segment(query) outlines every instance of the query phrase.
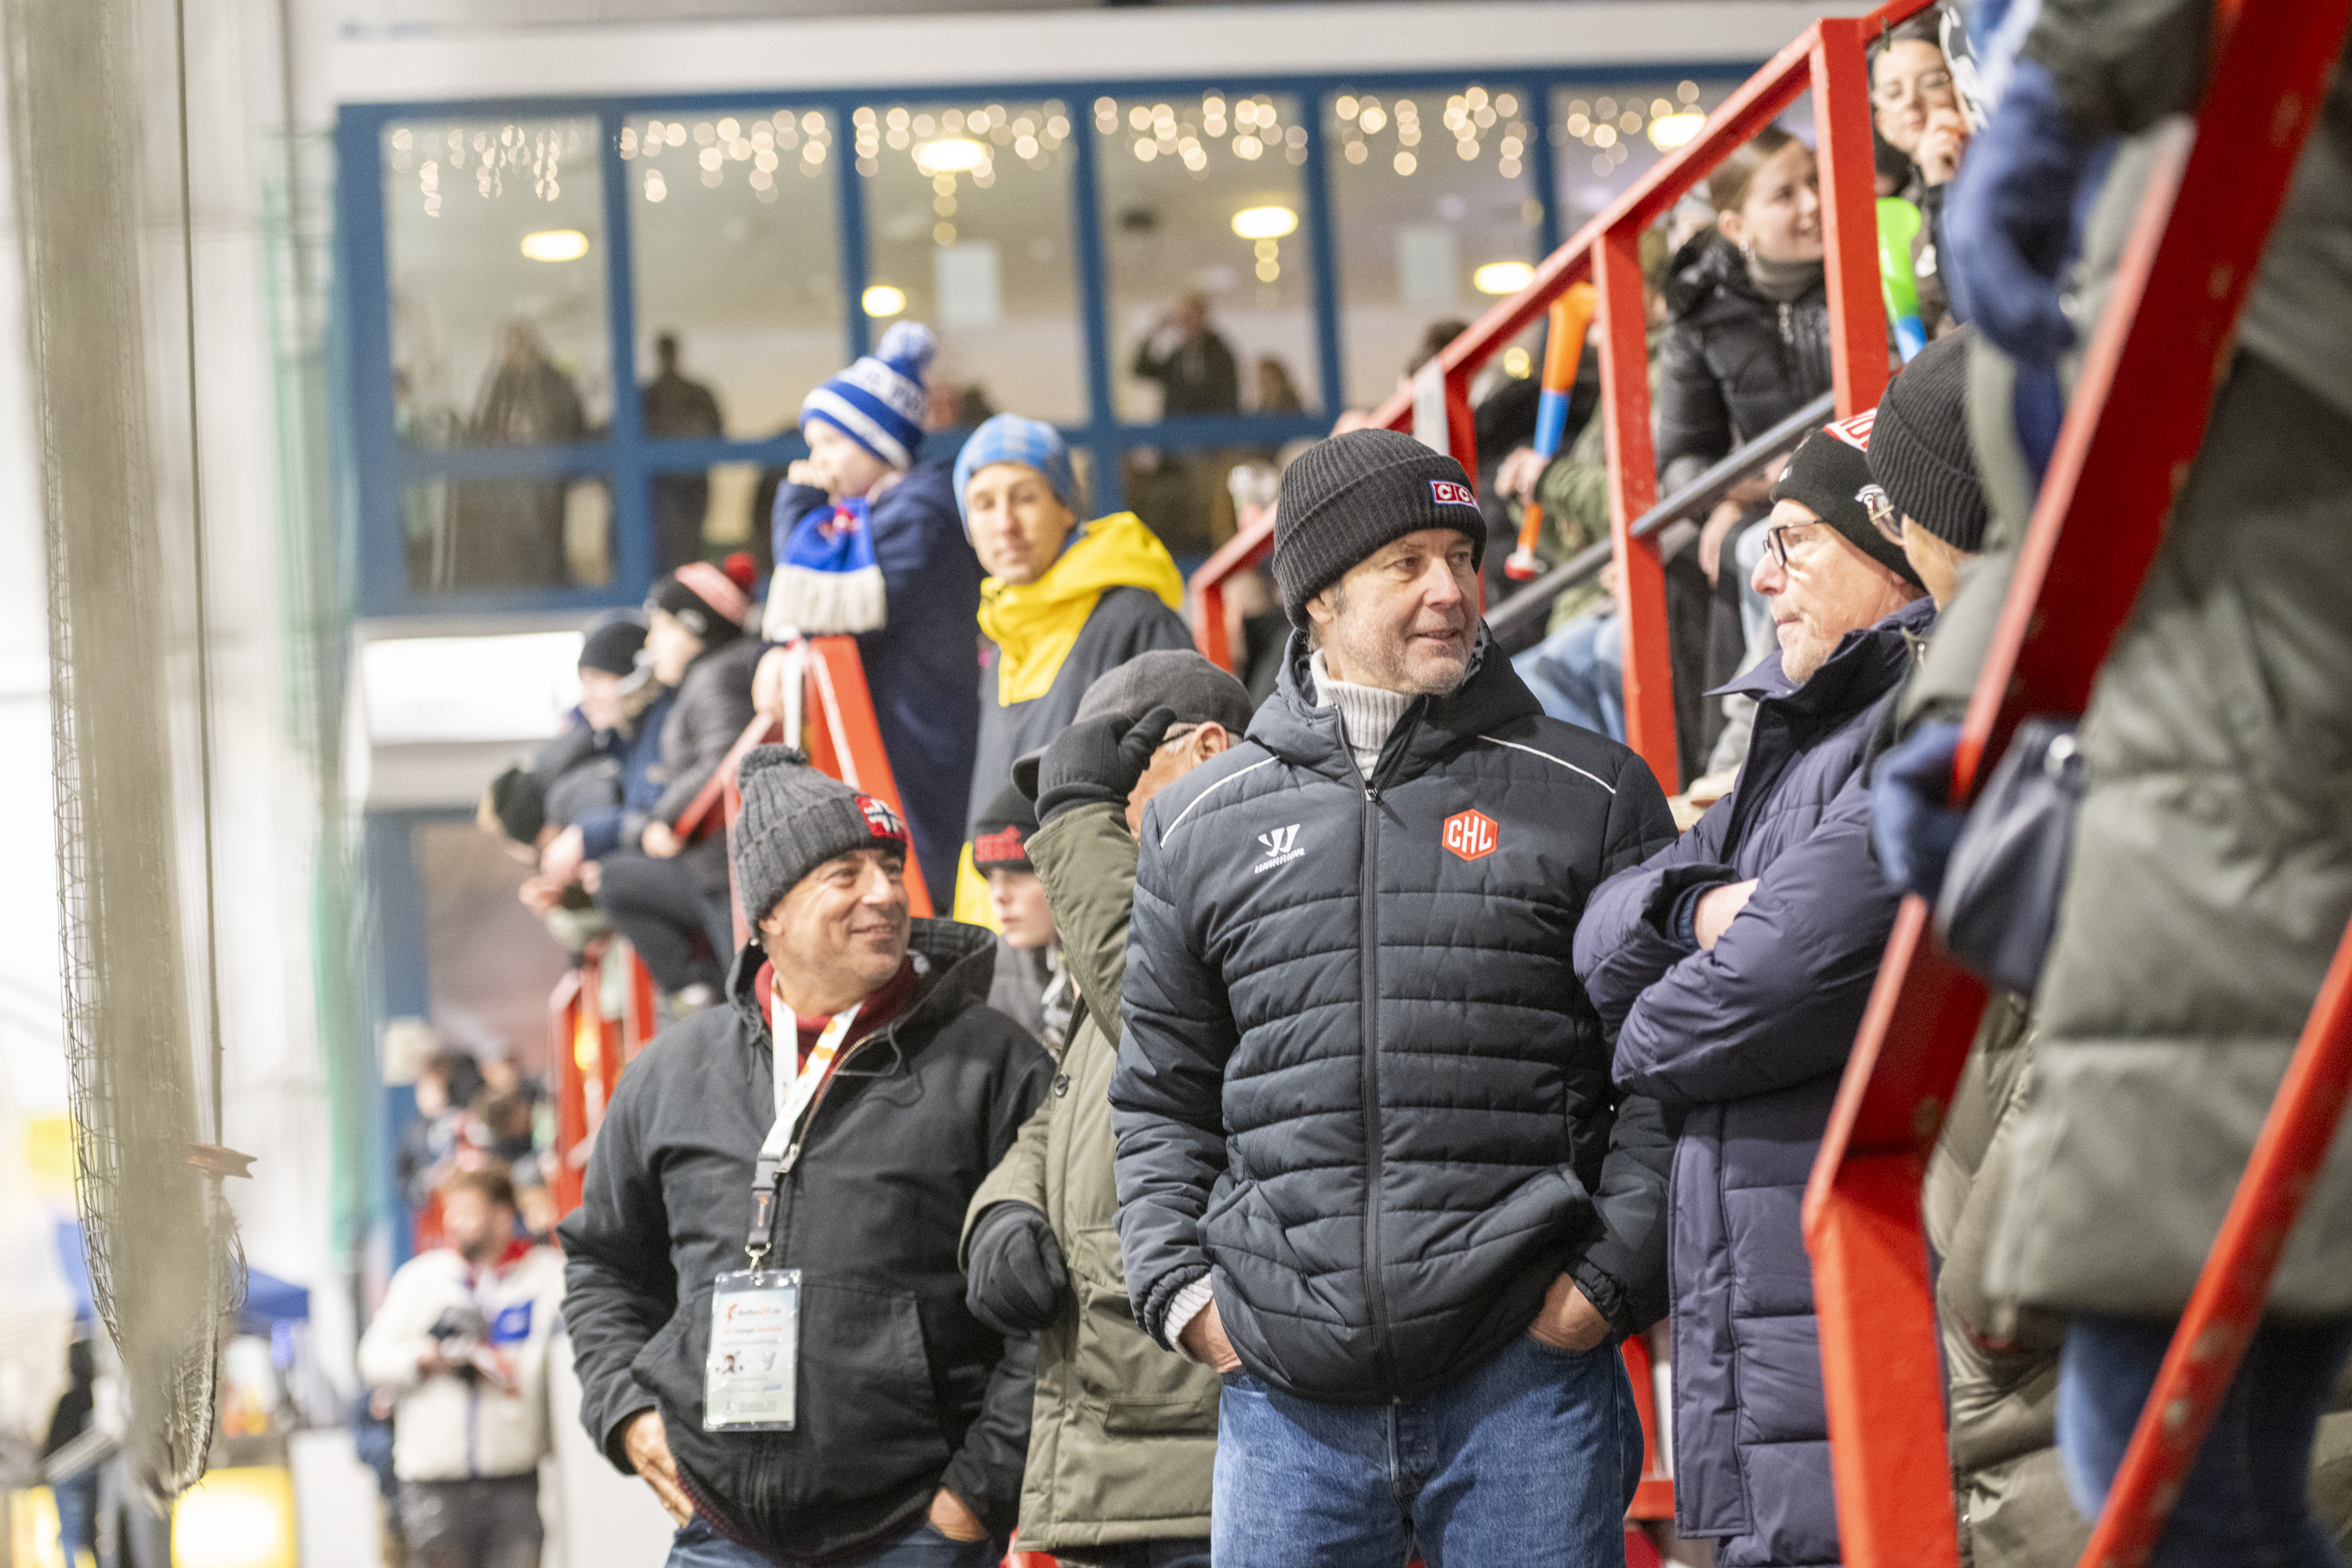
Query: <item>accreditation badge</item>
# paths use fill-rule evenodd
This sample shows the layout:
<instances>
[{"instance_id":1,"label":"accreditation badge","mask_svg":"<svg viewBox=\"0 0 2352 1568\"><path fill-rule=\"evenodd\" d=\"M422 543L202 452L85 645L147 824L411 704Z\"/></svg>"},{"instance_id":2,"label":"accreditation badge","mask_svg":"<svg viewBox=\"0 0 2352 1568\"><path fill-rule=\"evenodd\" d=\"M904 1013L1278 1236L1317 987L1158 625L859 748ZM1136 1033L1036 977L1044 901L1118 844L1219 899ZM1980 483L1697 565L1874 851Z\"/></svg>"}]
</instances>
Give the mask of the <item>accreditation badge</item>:
<instances>
[{"instance_id":1,"label":"accreditation badge","mask_svg":"<svg viewBox=\"0 0 2352 1568\"><path fill-rule=\"evenodd\" d=\"M712 1327L706 1363L705 1431L787 1431L795 1426L800 1275L799 1269L736 1271L719 1275L712 1294Z\"/></svg>"}]
</instances>

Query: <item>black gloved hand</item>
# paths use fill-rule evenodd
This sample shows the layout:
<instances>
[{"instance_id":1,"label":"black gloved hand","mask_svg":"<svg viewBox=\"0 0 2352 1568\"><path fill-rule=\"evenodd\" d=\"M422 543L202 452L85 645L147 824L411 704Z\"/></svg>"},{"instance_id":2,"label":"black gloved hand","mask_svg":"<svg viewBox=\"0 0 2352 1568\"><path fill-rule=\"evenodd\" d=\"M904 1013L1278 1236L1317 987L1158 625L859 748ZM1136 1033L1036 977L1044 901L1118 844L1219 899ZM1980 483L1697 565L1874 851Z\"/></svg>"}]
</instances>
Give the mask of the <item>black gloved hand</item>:
<instances>
[{"instance_id":1,"label":"black gloved hand","mask_svg":"<svg viewBox=\"0 0 2352 1568\"><path fill-rule=\"evenodd\" d=\"M982 1215L971 1240L966 1301L972 1315L998 1333L1017 1336L1030 1334L1049 1326L1068 1280L1063 1257L1045 1215L1028 1204L1010 1200L992 1205Z\"/></svg>"},{"instance_id":2,"label":"black gloved hand","mask_svg":"<svg viewBox=\"0 0 2352 1568\"><path fill-rule=\"evenodd\" d=\"M1090 803L1112 803L1124 806L1170 729L1177 722L1175 711L1162 705L1132 721L1124 715L1111 714L1071 725L1050 743L1039 766L1037 808L1041 826L1059 812Z\"/></svg>"}]
</instances>

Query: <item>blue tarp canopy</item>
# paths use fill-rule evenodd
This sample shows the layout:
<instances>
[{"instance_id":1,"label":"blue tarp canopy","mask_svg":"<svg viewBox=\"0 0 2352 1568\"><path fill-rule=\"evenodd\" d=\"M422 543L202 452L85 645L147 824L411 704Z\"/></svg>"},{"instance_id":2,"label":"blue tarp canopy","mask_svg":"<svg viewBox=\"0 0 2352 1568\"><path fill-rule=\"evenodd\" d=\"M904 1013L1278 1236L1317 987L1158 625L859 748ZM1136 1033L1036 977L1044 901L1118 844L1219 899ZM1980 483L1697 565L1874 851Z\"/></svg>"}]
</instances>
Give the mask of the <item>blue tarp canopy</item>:
<instances>
[{"instance_id":1,"label":"blue tarp canopy","mask_svg":"<svg viewBox=\"0 0 2352 1568\"><path fill-rule=\"evenodd\" d=\"M247 1300L237 1317L239 1332L269 1336L276 1322L309 1320L310 1294L308 1289L255 1268L249 1270ZM57 1225L56 1242L60 1265L74 1293L78 1318L95 1324L96 1317L79 1224L68 1219Z\"/></svg>"}]
</instances>

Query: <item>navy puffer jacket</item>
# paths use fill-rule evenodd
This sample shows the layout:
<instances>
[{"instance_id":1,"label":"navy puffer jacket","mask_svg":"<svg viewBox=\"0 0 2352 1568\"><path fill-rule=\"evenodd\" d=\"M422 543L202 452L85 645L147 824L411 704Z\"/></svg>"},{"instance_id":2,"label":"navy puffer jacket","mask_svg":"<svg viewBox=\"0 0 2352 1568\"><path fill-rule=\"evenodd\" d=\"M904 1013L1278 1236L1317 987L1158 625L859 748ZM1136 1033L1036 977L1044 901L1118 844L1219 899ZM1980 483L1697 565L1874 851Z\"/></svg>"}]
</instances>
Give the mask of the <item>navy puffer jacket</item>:
<instances>
[{"instance_id":1,"label":"navy puffer jacket","mask_svg":"<svg viewBox=\"0 0 2352 1568\"><path fill-rule=\"evenodd\" d=\"M1859 775L1885 700L1891 700L1934 614L1924 598L1864 631L1850 634L1811 679L1792 689L1774 654L1731 689L1759 698L1753 736L1737 789L1670 847L1594 893L1575 941L1575 966L1614 1037L1616 1083L1685 1114L1674 1163L1671 1222L1677 1530L1685 1536L1733 1537L1717 1559L1727 1566L1836 1564L1839 1552L1809 1261L1800 1226L1801 1197L1899 901L1870 849L1868 796ZM1676 908L1692 889L1759 879L1756 893L1711 951L1699 951L1676 935Z\"/></svg>"},{"instance_id":2,"label":"navy puffer jacket","mask_svg":"<svg viewBox=\"0 0 2352 1568\"><path fill-rule=\"evenodd\" d=\"M1303 639L1294 637L1278 692L1255 717L1247 740L1156 795L1145 816L1123 993L1125 1029L1111 1089L1122 1254L1139 1322L1161 1341L1172 1295L1210 1273L1225 1331L1248 1371L1298 1396L1338 1403L1413 1395L1466 1373L1526 1330L1551 1280L1567 1271L1623 1332L1653 1322L1664 1310L1664 1194L1672 1132L1658 1105L1612 1090L1601 1024L1570 970L1570 944L1587 895L1607 877L1671 842L1672 820L1650 770L1622 744L1547 717L1505 658L1492 653L1451 697L1413 701L1366 780L1342 739L1337 709L1316 707Z\"/></svg>"}]
</instances>

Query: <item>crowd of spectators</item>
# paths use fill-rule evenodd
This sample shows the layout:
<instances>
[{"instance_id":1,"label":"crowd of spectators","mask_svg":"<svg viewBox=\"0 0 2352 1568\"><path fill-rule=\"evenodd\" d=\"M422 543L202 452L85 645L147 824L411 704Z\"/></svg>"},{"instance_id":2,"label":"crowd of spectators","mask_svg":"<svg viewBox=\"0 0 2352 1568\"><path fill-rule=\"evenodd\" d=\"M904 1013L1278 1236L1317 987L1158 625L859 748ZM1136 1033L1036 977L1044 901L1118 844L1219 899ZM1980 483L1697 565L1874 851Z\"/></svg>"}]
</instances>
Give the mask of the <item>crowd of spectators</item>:
<instances>
[{"instance_id":1,"label":"crowd of spectators","mask_svg":"<svg viewBox=\"0 0 2352 1568\"><path fill-rule=\"evenodd\" d=\"M572 726L488 792L481 819L534 867L523 895L567 942L624 935L659 983L668 1031L620 1080L560 1240L589 1435L677 1519L673 1568L993 1563L1011 1541L1074 1563L1620 1563L1643 1447L1617 1346L1654 1331L1670 1369L1676 1561L1801 1568L1842 1557L1801 1197L1903 895L1936 892L1959 818L1939 792L2031 493L2032 414L2024 388L2072 343L2049 338L2057 263L2013 247L2034 170L2083 138L2146 129L2086 117L2146 48L2195 47L2198 5L2047 0L2003 115L1964 99L1937 27L1895 29L1870 58L1883 193L1919 210L1907 263L1922 321L1878 408L1822 426L1662 536L1683 778L1658 780L1626 745L1614 581L1563 593L1543 641L1510 658L1478 614L1490 531L1539 500L1554 563L1606 537L1608 471L1588 395L1557 453L1501 450L1488 485L1400 434L1360 426L1283 455L1269 573L1234 584L1244 684L1193 653L1175 560L1137 515L1095 517L1058 432L1012 412L980 422L951 463L920 461L929 336L903 324L803 404L809 452L775 499L772 576L681 561L644 608L590 630ZM1996 999L1927 1188L1963 1545L1983 1568L2074 1559L2351 902L2334 806L2306 763L2342 750L2341 543L2352 504L2343 364L2265 331L2261 297L2155 584L2094 706L2080 851L2042 989ZM1811 148L1767 128L1645 245L1661 495L1821 398L1832 379L1818 169ZM438 1195L448 1247L404 1271L362 1357L427 1432L467 1398L529 1390L515 1352L553 1315L540 1250L545 1154L525 1088L449 1054L425 1074L400 1174L412 1202ZM2342 1163L2323 1180L2218 1441L2187 1487L2158 1563L2329 1562L2352 1501L2323 1482L2352 1432L2325 1417L2352 1342ZM855 636L898 798L824 777L791 742L742 754L733 834L679 829L751 721L794 716L799 639ZM1174 415L1234 407L1239 367L1190 299L1138 351ZM426 1517L497 1521L523 1492L437 1471L419 1436L400 1474ZM2323 167L2286 230L2347 237ZM2219 755L2262 772L2241 807L2200 783ZM2149 1131L2204 1152L2148 1184ZM2224 938L2263 875L2284 912ZM2082 248L2088 283L2116 254L2114 220Z\"/></svg>"}]
</instances>

